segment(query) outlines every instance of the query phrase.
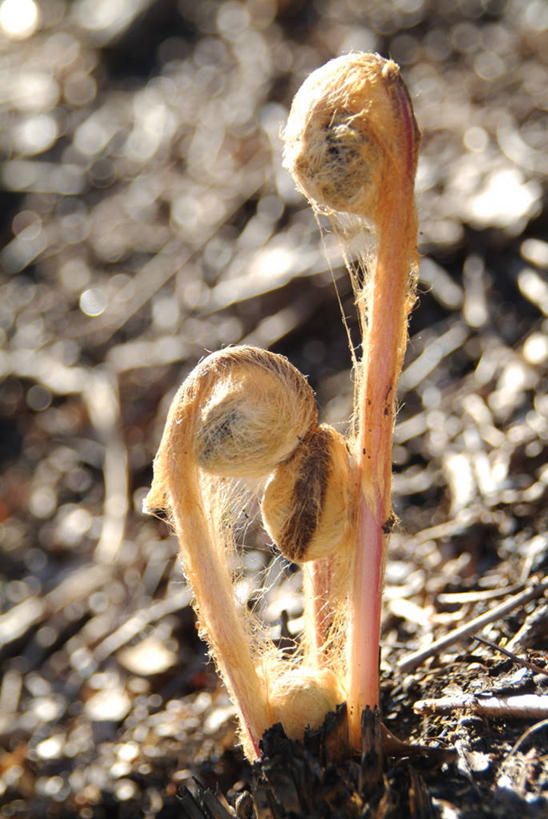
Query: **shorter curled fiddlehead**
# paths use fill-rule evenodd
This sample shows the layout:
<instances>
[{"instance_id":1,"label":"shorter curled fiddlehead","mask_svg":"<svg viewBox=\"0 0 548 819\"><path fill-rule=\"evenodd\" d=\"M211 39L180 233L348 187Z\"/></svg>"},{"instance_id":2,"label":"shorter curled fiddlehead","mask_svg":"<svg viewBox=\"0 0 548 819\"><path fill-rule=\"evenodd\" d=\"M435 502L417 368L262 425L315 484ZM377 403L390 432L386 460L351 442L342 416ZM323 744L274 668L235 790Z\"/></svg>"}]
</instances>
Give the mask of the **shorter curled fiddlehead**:
<instances>
[{"instance_id":1,"label":"shorter curled fiddlehead","mask_svg":"<svg viewBox=\"0 0 548 819\"><path fill-rule=\"evenodd\" d=\"M292 454L302 439L316 423L317 413L313 392L303 375L284 357L253 347L234 347L210 356L203 362L215 377L208 396L201 408L195 443L198 462L205 471L227 477L252 478L264 476Z\"/></svg>"},{"instance_id":2,"label":"shorter curled fiddlehead","mask_svg":"<svg viewBox=\"0 0 548 819\"><path fill-rule=\"evenodd\" d=\"M296 561L312 560L333 552L344 537L349 523L350 461L344 438L330 427L317 425L317 411L313 391L302 374L283 357L254 347L239 346L208 355L188 376L173 400L154 466L154 481L145 502L146 510L165 509L176 527L187 577L193 588L200 627L239 711L244 747L251 759L258 755L258 742L263 731L280 718L296 736L302 736L306 724L317 724L342 698L335 673L322 669L319 677L305 666L277 657L274 646L260 638L251 614L234 599L233 578L234 523L225 500L231 492L229 479L269 478L262 502L264 522L283 554Z\"/></svg>"},{"instance_id":3,"label":"shorter curled fiddlehead","mask_svg":"<svg viewBox=\"0 0 548 819\"><path fill-rule=\"evenodd\" d=\"M183 482L178 490L183 494L188 491L188 472L198 468L207 473L223 477L256 478L268 475L278 464L290 456L317 421L317 412L313 391L302 374L285 357L249 346L237 346L210 354L194 368L173 399L158 452L154 462L154 481L145 502L145 512L169 508L169 484L176 486L175 474L180 475Z\"/></svg>"}]
</instances>

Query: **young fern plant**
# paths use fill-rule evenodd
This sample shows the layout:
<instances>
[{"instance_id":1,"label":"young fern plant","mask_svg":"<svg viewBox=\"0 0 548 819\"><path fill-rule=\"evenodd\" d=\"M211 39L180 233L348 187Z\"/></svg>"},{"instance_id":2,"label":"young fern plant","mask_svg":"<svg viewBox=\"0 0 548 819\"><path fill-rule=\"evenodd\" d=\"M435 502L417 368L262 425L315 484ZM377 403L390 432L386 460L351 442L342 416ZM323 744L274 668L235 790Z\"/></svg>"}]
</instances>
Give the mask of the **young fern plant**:
<instances>
[{"instance_id":1,"label":"young fern plant","mask_svg":"<svg viewBox=\"0 0 548 819\"><path fill-rule=\"evenodd\" d=\"M403 361L407 339L408 315L414 303L418 268L417 243L417 221L414 197L414 183L420 138L410 99L396 64L375 54L352 53L332 60L305 80L294 99L285 133L285 164L315 211L327 214L344 247L348 234L359 235L371 229L375 239L375 252L363 252L355 265L347 262L353 285L362 335L361 359L355 362L356 386L354 416L356 434L350 443L358 471L357 522L353 552L352 581L349 593L347 658L348 680L347 702L351 745L358 748L363 708L378 704L378 664L382 586L386 544L393 519L391 503L391 464L396 388Z\"/></svg>"},{"instance_id":2,"label":"young fern plant","mask_svg":"<svg viewBox=\"0 0 548 819\"><path fill-rule=\"evenodd\" d=\"M313 392L304 377L283 357L248 346L228 348L208 356L192 371L173 400L154 465L154 479L145 503L145 511L165 510L176 530L188 579L193 588L199 626L238 712L243 748L250 760L260 757L259 738L269 726L280 721L289 737L300 738L307 726L317 727L337 704L346 701L348 716L347 750L360 748L362 710L378 704L378 664L381 599L386 543L393 518L390 497L392 436L396 387L406 345L408 315L415 298L417 225L413 193L419 138L411 103L396 64L375 54L353 53L330 61L307 79L295 97L285 132L285 164L314 209L327 215L344 246L357 236L373 231L375 249L347 263L353 284L363 341L360 359L354 358L356 386L352 435L347 439L327 425L319 425ZM236 602L233 586L235 531L243 483L258 485L264 527L281 553L302 566L305 605L304 630L300 651L289 657L280 653L245 606Z\"/></svg>"},{"instance_id":3,"label":"young fern plant","mask_svg":"<svg viewBox=\"0 0 548 819\"><path fill-rule=\"evenodd\" d=\"M268 726L281 721L289 737L302 736L305 725L320 725L326 713L345 698L332 669L319 669L301 656L297 662L285 659L263 632L246 607L236 603L233 586L234 529L243 482L269 478L261 501L266 526L280 541L280 548L293 560L307 559L305 553L320 554L334 534L339 541L348 527L349 504L342 502L333 480L347 484L348 455L344 439L328 427L318 427L314 395L304 376L283 357L254 347L240 346L213 353L199 363L182 385L172 402L154 465L154 480L145 501L145 511L166 510L175 528L180 544L185 570L194 592L198 624L238 711L243 748L250 759L259 758L259 740ZM342 463L332 471L330 456ZM306 487L300 488L304 473L307 477Z\"/></svg>"}]
</instances>

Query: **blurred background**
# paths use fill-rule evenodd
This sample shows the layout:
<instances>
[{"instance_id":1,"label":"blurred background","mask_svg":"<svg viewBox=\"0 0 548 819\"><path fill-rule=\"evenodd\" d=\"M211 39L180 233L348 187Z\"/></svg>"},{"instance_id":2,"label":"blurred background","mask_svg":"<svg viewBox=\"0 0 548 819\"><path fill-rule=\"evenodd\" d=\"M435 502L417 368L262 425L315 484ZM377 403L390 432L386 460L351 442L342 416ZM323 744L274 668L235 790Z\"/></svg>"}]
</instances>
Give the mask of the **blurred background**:
<instances>
[{"instance_id":1,"label":"blurred background","mask_svg":"<svg viewBox=\"0 0 548 819\"><path fill-rule=\"evenodd\" d=\"M141 515L141 503L150 483L152 462L172 393L203 354L228 344L251 343L283 353L311 379L323 418L344 431L351 407L350 357L333 280L354 335L356 331L350 286L330 234L322 241L314 217L281 165L281 132L293 95L307 74L331 57L352 49L376 51L399 62L424 136L417 180L421 252L420 301L412 316L395 447L395 509L401 519L389 564L384 639L387 656L407 641L412 648L438 627L430 601L439 592L520 582L545 565L546 415L548 221L546 207L548 163L548 4L540 0L324 0L5 0L0 3L0 659L0 801L3 816L168 816L175 788L197 772L230 789L240 776L230 711L197 638L175 543L166 525ZM276 565L282 584L267 606L273 623L283 607L298 617L297 579L291 567ZM273 561L263 542L247 552L243 593L250 595Z\"/></svg>"}]
</instances>

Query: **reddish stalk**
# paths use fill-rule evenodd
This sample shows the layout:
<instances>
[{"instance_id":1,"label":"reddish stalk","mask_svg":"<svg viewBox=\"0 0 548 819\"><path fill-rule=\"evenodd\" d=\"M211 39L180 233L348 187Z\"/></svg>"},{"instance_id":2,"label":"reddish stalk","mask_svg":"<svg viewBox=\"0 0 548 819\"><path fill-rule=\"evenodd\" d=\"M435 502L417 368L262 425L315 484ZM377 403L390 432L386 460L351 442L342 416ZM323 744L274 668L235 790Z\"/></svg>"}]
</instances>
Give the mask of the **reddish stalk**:
<instances>
[{"instance_id":1,"label":"reddish stalk","mask_svg":"<svg viewBox=\"0 0 548 819\"><path fill-rule=\"evenodd\" d=\"M364 358L362 362L362 380L358 394L359 408L359 426L357 452L360 475L360 495L358 507L358 526L350 610L349 671L350 675L348 705L351 743L358 746L361 730L361 713L367 705L373 707L378 704L378 670L381 606L385 553L392 517L391 498L392 448L396 386L404 355L407 333L407 318L411 304L409 280L410 261L414 251L415 220L411 180L403 178L400 188L385 206L378 229L378 254L370 285L367 332L364 341Z\"/></svg>"}]
</instances>

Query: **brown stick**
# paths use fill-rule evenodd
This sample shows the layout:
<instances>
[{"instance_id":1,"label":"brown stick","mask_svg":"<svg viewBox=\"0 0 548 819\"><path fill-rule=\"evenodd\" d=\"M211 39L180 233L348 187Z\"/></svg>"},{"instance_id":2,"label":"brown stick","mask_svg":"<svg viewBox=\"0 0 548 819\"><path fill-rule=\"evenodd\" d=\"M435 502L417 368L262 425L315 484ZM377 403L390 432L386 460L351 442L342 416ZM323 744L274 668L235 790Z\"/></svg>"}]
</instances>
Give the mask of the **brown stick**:
<instances>
[{"instance_id":1,"label":"brown stick","mask_svg":"<svg viewBox=\"0 0 548 819\"><path fill-rule=\"evenodd\" d=\"M494 650L499 652L511 659L515 663L523 666L538 674L548 676L548 669L539 666L525 659L521 658L514 653L501 646L499 646L495 643L485 638L476 636L472 638L472 639L493 649Z\"/></svg>"},{"instance_id":2,"label":"brown stick","mask_svg":"<svg viewBox=\"0 0 548 819\"><path fill-rule=\"evenodd\" d=\"M548 727L548 719L545 719L528 728L522 735L514 745L504 761L505 762L515 754L526 740L532 735L538 731L544 728Z\"/></svg>"},{"instance_id":3,"label":"brown stick","mask_svg":"<svg viewBox=\"0 0 548 819\"><path fill-rule=\"evenodd\" d=\"M527 694L507 697L479 697L468 695L420 700L414 704L414 711L420 715L435 714L447 714L455 710L467 710L482 714L486 716L497 717L501 716L519 719L528 718L536 719L548 717L548 695L539 695Z\"/></svg>"}]
</instances>

